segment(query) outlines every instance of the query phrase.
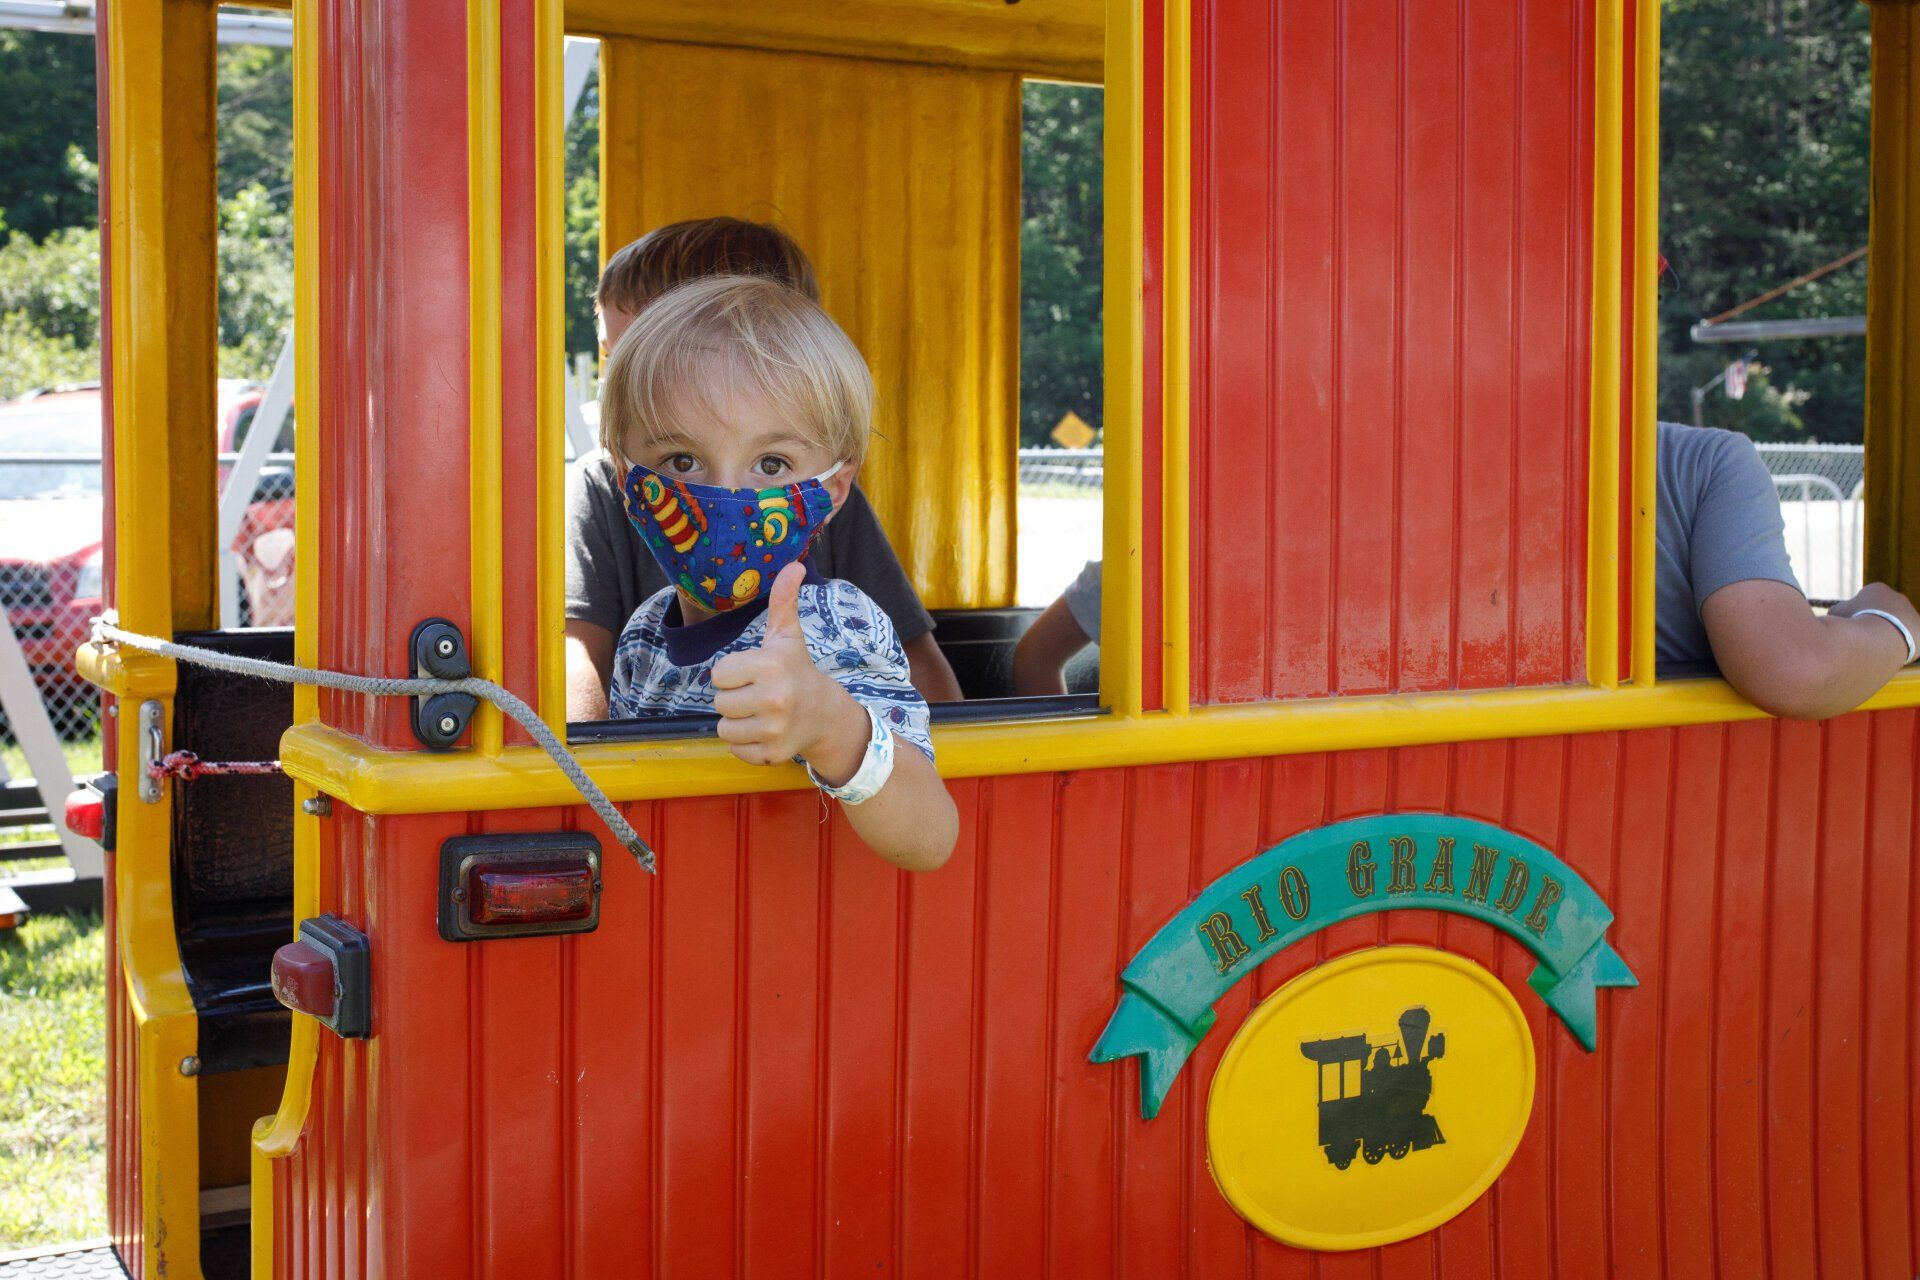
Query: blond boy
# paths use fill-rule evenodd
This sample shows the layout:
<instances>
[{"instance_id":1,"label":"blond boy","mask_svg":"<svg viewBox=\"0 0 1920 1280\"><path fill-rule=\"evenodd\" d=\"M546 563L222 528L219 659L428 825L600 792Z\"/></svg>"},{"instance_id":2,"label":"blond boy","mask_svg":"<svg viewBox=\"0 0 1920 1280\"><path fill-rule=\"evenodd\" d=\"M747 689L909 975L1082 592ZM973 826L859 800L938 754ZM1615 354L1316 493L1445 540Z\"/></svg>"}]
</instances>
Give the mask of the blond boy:
<instances>
[{"instance_id":1,"label":"blond boy","mask_svg":"<svg viewBox=\"0 0 1920 1280\"><path fill-rule=\"evenodd\" d=\"M873 391L869 372L850 340L816 304L783 284L757 278L721 275L679 285L648 305L614 346L601 393L601 438L621 478L628 517L670 584L642 603L617 638L609 699L613 717L708 710L720 716L718 733L739 759L762 765L800 758L819 789L841 801L855 830L881 857L908 869L932 869L946 860L956 839L958 814L933 765L926 704L911 682L906 656L886 613L851 583L819 578L807 562L806 551L848 495L868 443Z\"/></svg>"}]
</instances>

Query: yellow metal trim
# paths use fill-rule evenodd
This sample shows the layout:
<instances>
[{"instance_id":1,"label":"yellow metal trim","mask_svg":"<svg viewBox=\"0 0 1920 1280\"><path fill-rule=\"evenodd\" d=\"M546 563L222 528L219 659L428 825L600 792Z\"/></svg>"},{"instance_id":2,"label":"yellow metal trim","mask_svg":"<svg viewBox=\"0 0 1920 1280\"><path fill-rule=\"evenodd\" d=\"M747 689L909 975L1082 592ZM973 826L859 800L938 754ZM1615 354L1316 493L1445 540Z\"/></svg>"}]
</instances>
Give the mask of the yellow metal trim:
<instances>
[{"instance_id":1,"label":"yellow metal trim","mask_svg":"<svg viewBox=\"0 0 1920 1280\"><path fill-rule=\"evenodd\" d=\"M504 622L502 531L502 477L503 459L501 385L502 335L501 219L501 39L499 6L489 0L469 0L467 110L470 260L470 522L473 673L496 683L503 678ZM471 732L474 746L485 754L497 754L503 747L504 723L498 709L484 703L475 714Z\"/></svg>"},{"instance_id":2,"label":"yellow metal trim","mask_svg":"<svg viewBox=\"0 0 1920 1280\"><path fill-rule=\"evenodd\" d=\"M95 686L124 700L171 699L176 691L177 669L173 661L135 650L101 647L88 643L77 648L74 660L76 673Z\"/></svg>"},{"instance_id":3,"label":"yellow metal trim","mask_svg":"<svg viewBox=\"0 0 1920 1280\"><path fill-rule=\"evenodd\" d=\"M318 665L320 608L319 355L318 218L320 0L297 0L293 7L296 457L296 545L313 549L296 576L295 653L301 665ZM317 1023L309 1017L293 1018L286 1075L279 1110L253 1126L250 1190L252 1274L263 1279L274 1276L275 1211L272 1160L290 1155L307 1123L319 1046ZM293 916L295 924L319 912L319 820L298 807L315 792L295 783ZM318 721L318 690L301 684L294 691L294 724L311 725Z\"/></svg>"},{"instance_id":4,"label":"yellow metal trim","mask_svg":"<svg viewBox=\"0 0 1920 1280\"><path fill-rule=\"evenodd\" d=\"M560 0L537 0L535 7L535 119L537 370L536 484L537 488L537 607L538 707L549 726L565 731L564 564L561 535L564 512L564 266L564 211L563 204L565 120L563 110L564 33Z\"/></svg>"},{"instance_id":5,"label":"yellow metal trim","mask_svg":"<svg viewBox=\"0 0 1920 1280\"><path fill-rule=\"evenodd\" d=\"M1646 686L1655 682L1655 569L1657 364L1659 189L1660 10L1658 0L1637 0L1635 68L1635 161L1633 381L1632 452L1632 596L1631 673L1634 684Z\"/></svg>"},{"instance_id":6,"label":"yellow metal trim","mask_svg":"<svg viewBox=\"0 0 1920 1280\"><path fill-rule=\"evenodd\" d=\"M1102 69L1102 0L1049 0L1044 4L984 4L977 0L701 0L638 4L629 0L568 0L565 14L567 30L580 34L820 54L1009 72L1038 77L1098 84Z\"/></svg>"},{"instance_id":7,"label":"yellow metal trim","mask_svg":"<svg viewBox=\"0 0 1920 1280\"><path fill-rule=\"evenodd\" d=\"M1604 691L1585 686L1556 686L1200 707L1185 716L1160 713L1123 717L1004 722L940 727L933 733L942 775L950 779L1624 730L1765 718L1720 679L1697 679ZM438 754L383 749L323 725L293 728L282 740L281 757L289 774L364 813L404 814L554 807L581 803L571 785L538 747L513 747L492 758L470 751ZM801 789L811 785L798 765L758 767L740 763L715 738L583 745L574 753L616 802ZM1864 705L1867 710L1920 706L1920 671L1898 677Z\"/></svg>"},{"instance_id":8,"label":"yellow metal trim","mask_svg":"<svg viewBox=\"0 0 1920 1280\"><path fill-rule=\"evenodd\" d=\"M106 33L110 131L108 224L110 228L115 541L113 602L126 626L155 635L211 620L213 438L206 425L213 406L212 82L213 10L155 0L126 0L108 7ZM197 1020L176 949L169 862L171 784L153 804L130 795L120 807L115 881L117 936L113 941L135 1027L132 1050L141 1109L138 1151L141 1185L140 1226L151 1274L199 1276L198 1096L195 1079L180 1072L181 1060L197 1052ZM113 765L123 779L139 776L140 735L133 728L141 701L157 700L170 735L173 663L145 657L93 672L128 689Z\"/></svg>"},{"instance_id":9,"label":"yellow metal trim","mask_svg":"<svg viewBox=\"0 0 1920 1280\"><path fill-rule=\"evenodd\" d=\"M1105 255L1103 293L1104 393L1103 443L1106 473L1103 531L1101 686L1103 704L1122 716L1138 713L1142 705L1141 549L1144 544L1141 510L1142 479L1141 374L1143 347L1140 313L1143 284L1141 241L1143 221L1143 120L1139 90L1143 63L1142 16L1137 0L1109 0L1107 12L1104 156Z\"/></svg>"},{"instance_id":10,"label":"yellow metal trim","mask_svg":"<svg viewBox=\"0 0 1920 1280\"><path fill-rule=\"evenodd\" d=\"M1163 120L1162 435L1162 598L1163 704L1170 713L1185 714L1190 710L1190 587L1191 115L1191 0L1165 0Z\"/></svg>"},{"instance_id":11,"label":"yellow metal trim","mask_svg":"<svg viewBox=\"0 0 1920 1280\"><path fill-rule=\"evenodd\" d=\"M1591 367L1590 511L1588 568L1587 673L1589 683L1609 691L1619 684L1619 597L1618 580L1620 480L1619 461L1621 326L1622 110L1623 31L1620 0L1600 0L1596 7L1595 74L1595 153Z\"/></svg>"}]
</instances>

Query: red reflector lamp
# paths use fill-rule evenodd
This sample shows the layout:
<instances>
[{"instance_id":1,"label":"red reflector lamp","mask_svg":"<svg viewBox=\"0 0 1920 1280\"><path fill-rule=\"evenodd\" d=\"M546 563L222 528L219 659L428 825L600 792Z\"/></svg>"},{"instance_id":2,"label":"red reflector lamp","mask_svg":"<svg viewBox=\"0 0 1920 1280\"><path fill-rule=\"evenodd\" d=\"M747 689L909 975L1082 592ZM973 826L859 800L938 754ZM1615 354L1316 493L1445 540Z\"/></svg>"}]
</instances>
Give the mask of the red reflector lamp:
<instances>
[{"instance_id":1,"label":"red reflector lamp","mask_svg":"<svg viewBox=\"0 0 1920 1280\"><path fill-rule=\"evenodd\" d=\"M371 988L370 945L367 936L347 921L331 914L302 920L296 940L276 950L270 966L271 989L277 1001L288 1008L311 1016L343 1038L364 1038L370 1034Z\"/></svg>"},{"instance_id":2,"label":"red reflector lamp","mask_svg":"<svg viewBox=\"0 0 1920 1280\"><path fill-rule=\"evenodd\" d=\"M274 953L270 970L272 991L277 1001L291 1010L324 1019L333 1017L338 995L333 958L309 941L301 940L283 946Z\"/></svg>"},{"instance_id":3,"label":"red reflector lamp","mask_svg":"<svg viewBox=\"0 0 1920 1280\"><path fill-rule=\"evenodd\" d=\"M98 792L82 789L70 793L65 800L64 817L67 829L77 835L98 841L103 839L105 827L105 797Z\"/></svg>"},{"instance_id":4,"label":"red reflector lamp","mask_svg":"<svg viewBox=\"0 0 1920 1280\"><path fill-rule=\"evenodd\" d=\"M583 859L576 867L543 870L494 868L479 864L470 868L467 883L469 915L474 925L491 925L568 922L588 919L593 914L596 869Z\"/></svg>"},{"instance_id":5,"label":"red reflector lamp","mask_svg":"<svg viewBox=\"0 0 1920 1280\"><path fill-rule=\"evenodd\" d=\"M591 834L574 832L546 832L455 837L442 846L439 922L441 936L450 942L587 932L597 928L601 887L600 844Z\"/></svg>"}]
</instances>

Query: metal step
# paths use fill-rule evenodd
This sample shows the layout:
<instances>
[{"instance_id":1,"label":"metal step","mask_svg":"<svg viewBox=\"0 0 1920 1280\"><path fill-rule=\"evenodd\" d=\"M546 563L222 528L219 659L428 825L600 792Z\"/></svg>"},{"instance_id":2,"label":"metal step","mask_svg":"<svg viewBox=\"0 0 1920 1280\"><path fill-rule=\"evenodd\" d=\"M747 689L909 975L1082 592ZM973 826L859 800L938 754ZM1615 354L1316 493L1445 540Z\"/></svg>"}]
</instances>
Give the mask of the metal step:
<instances>
[{"instance_id":1,"label":"metal step","mask_svg":"<svg viewBox=\"0 0 1920 1280\"><path fill-rule=\"evenodd\" d=\"M53 1246L43 1252L32 1252L0 1256L0 1280L126 1280L127 1274L110 1246L101 1241L60 1246Z\"/></svg>"}]
</instances>

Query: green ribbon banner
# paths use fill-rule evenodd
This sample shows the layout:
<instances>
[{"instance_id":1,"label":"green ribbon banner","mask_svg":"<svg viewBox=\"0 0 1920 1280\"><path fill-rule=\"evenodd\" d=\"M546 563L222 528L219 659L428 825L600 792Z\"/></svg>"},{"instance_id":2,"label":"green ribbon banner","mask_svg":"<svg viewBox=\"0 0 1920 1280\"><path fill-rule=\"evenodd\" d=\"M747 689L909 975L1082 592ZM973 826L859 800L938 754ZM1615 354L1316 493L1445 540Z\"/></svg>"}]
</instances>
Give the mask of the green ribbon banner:
<instances>
[{"instance_id":1,"label":"green ribbon banner","mask_svg":"<svg viewBox=\"0 0 1920 1280\"><path fill-rule=\"evenodd\" d=\"M1541 961L1528 982L1589 1052L1597 1042L1597 988L1638 986L1634 974L1603 937L1614 916L1598 895L1557 856L1530 840L1484 822L1431 813L1396 813L1347 821L1297 834L1217 879L1144 946L1121 974L1124 994L1090 1056L1095 1063L1140 1057L1142 1117L1156 1115L1177 1073L1216 1019L1212 1007L1227 990L1278 951L1334 923L1386 909L1425 909L1452 912L1490 923L1525 944Z\"/></svg>"}]
</instances>

